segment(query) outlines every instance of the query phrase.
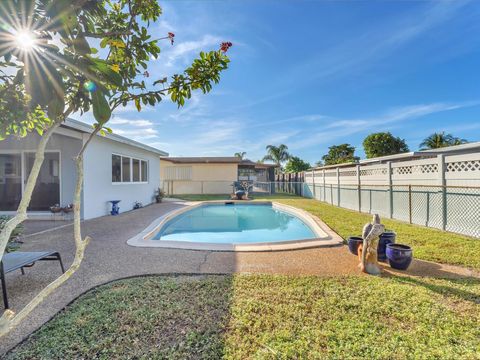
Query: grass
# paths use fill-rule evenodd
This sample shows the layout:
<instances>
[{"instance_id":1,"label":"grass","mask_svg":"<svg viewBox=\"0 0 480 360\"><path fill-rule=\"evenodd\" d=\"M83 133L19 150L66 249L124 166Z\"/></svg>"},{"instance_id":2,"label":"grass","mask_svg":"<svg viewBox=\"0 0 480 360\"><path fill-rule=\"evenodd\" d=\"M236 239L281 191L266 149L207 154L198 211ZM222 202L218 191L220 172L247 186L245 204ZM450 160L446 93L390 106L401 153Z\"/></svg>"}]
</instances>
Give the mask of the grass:
<instances>
[{"instance_id":1,"label":"grass","mask_svg":"<svg viewBox=\"0 0 480 360\"><path fill-rule=\"evenodd\" d=\"M413 246L414 258L442 263L462 266L480 270L480 240L466 236L406 223L400 221L383 218L382 221L388 229L393 229L397 234L397 242ZM303 209L320 218L332 229L345 239L353 235L360 235L364 224L371 221L371 215L337 207L315 200L289 195L280 194L271 196L257 196L255 200L273 200ZM210 200L211 195L187 195L183 198L191 201ZM216 199L225 199L226 195L212 196Z\"/></svg>"},{"instance_id":2,"label":"grass","mask_svg":"<svg viewBox=\"0 0 480 360\"><path fill-rule=\"evenodd\" d=\"M476 279L457 280L417 279L402 277L371 277L361 276L322 278L310 276L296 277L273 275L237 275L233 276L170 277L162 276L126 279L100 287L81 297L7 355L6 359L125 358L152 359L312 359L316 358L327 359L480 359L480 281Z\"/></svg>"}]
</instances>

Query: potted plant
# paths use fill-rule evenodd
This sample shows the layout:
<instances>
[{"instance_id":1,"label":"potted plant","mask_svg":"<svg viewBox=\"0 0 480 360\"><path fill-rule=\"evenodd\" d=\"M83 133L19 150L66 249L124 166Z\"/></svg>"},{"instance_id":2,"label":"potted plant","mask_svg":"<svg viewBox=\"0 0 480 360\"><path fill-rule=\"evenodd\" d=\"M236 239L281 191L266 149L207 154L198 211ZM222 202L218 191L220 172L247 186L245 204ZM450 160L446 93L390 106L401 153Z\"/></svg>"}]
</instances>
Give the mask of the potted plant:
<instances>
[{"instance_id":1,"label":"potted plant","mask_svg":"<svg viewBox=\"0 0 480 360\"><path fill-rule=\"evenodd\" d=\"M70 204L68 205L63 208L62 209L63 212L67 214L73 212L74 208L74 205L72 204Z\"/></svg>"},{"instance_id":2,"label":"potted plant","mask_svg":"<svg viewBox=\"0 0 480 360\"><path fill-rule=\"evenodd\" d=\"M389 230L384 230L386 231L379 236L378 251L378 260L384 262L388 261L387 260L386 253L386 248L388 244L395 243L396 235L395 231Z\"/></svg>"},{"instance_id":3,"label":"potted plant","mask_svg":"<svg viewBox=\"0 0 480 360\"><path fill-rule=\"evenodd\" d=\"M355 255L358 255L358 249L359 245L363 244L363 238L360 236L350 236L347 241L348 241L348 247L350 252Z\"/></svg>"},{"instance_id":4,"label":"potted plant","mask_svg":"<svg viewBox=\"0 0 480 360\"><path fill-rule=\"evenodd\" d=\"M50 211L53 213L60 213L62 211L62 207L58 204L57 204L50 206Z\"/></svg>"},{"instance_id":5,"label":"potted plant","mask_svg":"<svg viewBox=\"0 0 480 360\"><path fill-rule=\"evenodd\" d=\"M402 270L406 270L412 262L413 256L413 252L411 247L407 245L391 243L392 244L387 244L386 249L386 255L388 259L390 266L395 269Z\"/></svg>"},{"instance_id":6,"label":"potted plant","mask_svg":"<svg viewBox=\"0 0 480 360\"><path fill-rule=\"evenodd\" d=\"M6 250L5 248L6 253L16 251L21 247L19 246L23 243L20 239L21 235L23 234L24 228L23 224L18 224L11 234L7 243ZM5 227L6 223L10 220L10 216L0 216L0 232Z\"/></svg>"},{"instance_id":7,"label":"potted plant","mask_svg":"<svg viewBox=\"0 0 480 360\"><path fill-rule=\"evenodd\" d=\"M163 198L164 198L166 194L165 194L164 190L159 187L157 190L155 195L156 203L161 203Z\"/></svg>"}]
</instances>

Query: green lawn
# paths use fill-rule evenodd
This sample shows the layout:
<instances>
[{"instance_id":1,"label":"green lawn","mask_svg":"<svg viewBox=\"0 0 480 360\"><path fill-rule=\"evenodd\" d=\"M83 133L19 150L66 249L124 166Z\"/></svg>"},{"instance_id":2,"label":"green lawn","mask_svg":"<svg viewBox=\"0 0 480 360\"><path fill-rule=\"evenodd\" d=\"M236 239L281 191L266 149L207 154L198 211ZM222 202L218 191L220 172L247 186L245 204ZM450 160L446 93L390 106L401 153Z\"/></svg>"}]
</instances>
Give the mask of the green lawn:
<instances>
[{"instance_id":1,"label":"green lawn","mask_svg":"<svg viewBox=\"0 0 480 360\"><path fill-rule=\"evenodd\" d=\"M397 241L412 246L414 251L414 258L449 264L459 265L476 269L480 269L480 240L470 237L410 224L395 220L383 218L382 221L388 229L392 229L397 232ZM317 216L342 237L346 239L352 235L360 235L364 224L371 221L371 215L336 207L316 200L286 195L256 196L254 200L268 199L301 208ZM186 195L185 199L193 201L198 200L221 199L225 199L226 195L215 196L205 195Z\"/></svg>"},{"instance_id":2,"label":"green lawn","mask_svg":"<svg viewBox=\"0 0 480 360\"><path fill-rule=\"evenodd\" d=\"M359 276L328 278L308 276L291 277L274 275L238 275L232 276L173 277L160 276L126 279L97 288L80 298L6 356L7 359L62 359L79 358L113 359L122 358L151 359L314 359L480 359L480 281L476 279L461 280L415 279L403 277L375 277Z\"/></svg>"}]
</instances>

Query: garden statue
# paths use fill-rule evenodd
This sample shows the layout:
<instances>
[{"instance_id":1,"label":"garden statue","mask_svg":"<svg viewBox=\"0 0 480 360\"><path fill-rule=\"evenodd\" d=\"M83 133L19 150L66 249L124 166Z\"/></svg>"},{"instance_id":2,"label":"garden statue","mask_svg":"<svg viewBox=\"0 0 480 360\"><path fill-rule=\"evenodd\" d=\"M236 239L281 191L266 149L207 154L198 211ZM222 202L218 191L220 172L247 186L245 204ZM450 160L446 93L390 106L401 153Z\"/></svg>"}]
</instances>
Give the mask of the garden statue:
<instances>
[{"instance_id":1,"label":"garden statue","mask_svg":"<svg viewBox=\"0 0 480 360\"><path fill-rule=\"evenodd\" d=\"M374 275L380 274L381 270L378 264L377 249L378 247L379 237L385 230L385 226L381 224L379 214L374 214L372 223L369 223L364 226L362 235L363 239L363 244L359 246L358 250L358 254L361 262L359 266L363 272Z\"/></svg>"},{"instance_id":2,"label":"garden statue","mask_svg":"<svg viewBox=\"0 0 480 360\"><path fill-rule=\"evenodd\" d=\"M248 198L250 188L252 187L252 184L247 181L243 181L241 182L234 182L233 186L234 190L232 194L231 195L231 199L234 200L249 200L249 196Z\"/></svg>"}]
</instances>

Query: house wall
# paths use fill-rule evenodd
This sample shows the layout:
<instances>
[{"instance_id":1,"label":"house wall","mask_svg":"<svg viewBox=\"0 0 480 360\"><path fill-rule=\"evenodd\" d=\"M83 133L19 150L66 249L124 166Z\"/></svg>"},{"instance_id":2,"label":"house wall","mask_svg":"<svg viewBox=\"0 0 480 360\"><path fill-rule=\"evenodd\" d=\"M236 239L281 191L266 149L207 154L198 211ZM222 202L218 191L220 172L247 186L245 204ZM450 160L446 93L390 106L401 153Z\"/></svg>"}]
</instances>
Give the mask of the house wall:
<instances>
[{"instance_id":1,"label":"house wall","mask_svg":"<svg viewBox=\"0 0 480 360\"><path fill-rule=\"evenodd\" d=\"M144 206L153 202L156 189L160 186L160 164L159 155L139 148L100 137L95 137L88 146L85 153L84 168L85 177L84 184L84 197L85 203L84 218L88 219L109 214L111 207L110 200L121 200L120 205L120 212L128 211L132 209L135 201L140 201ZM148 161L149 166L148 179L148 183L112 183L112 154L122 155L136 158Z\"/></svg>"},{"instance_id":2,"label":"house wall","mask_svg":"<svg viewBox=\"0 0 480 360\"><path fill-rule=\"evenodd\" d=\"M61 134L53 134L46 147L46 151L60 151L60 201L62 206L67 205L73 202L73 193L75 185L76 173L73 157L77 154L81 147L82 143L79 133L63 130ZM0 153L10 153L35 152L37 146L40 138L37 134L31 134L24 138L17 138L11 137L4 140L0 141ZM49 206L55 204L47 204Z\"/></svg>"},{"instance_id":3,"label":"house wall","mask_svg":"<svg viewBox=\"0 0 480 360\"><path fill-rule=\"evenodd\" d=\"M226 194L232 192L232 183L237 180L238 170L238 164L232 164L228 163L222 164L177 164L164 160L160 160L160 177L162 180L162 186L168 194Z\"/></svg>"}]
</instances>

